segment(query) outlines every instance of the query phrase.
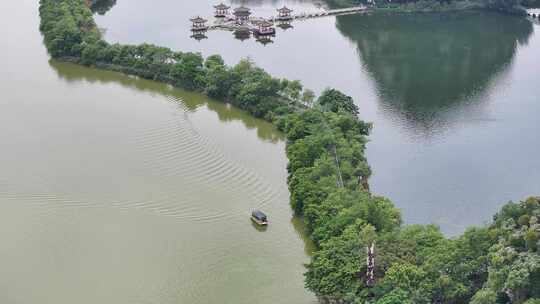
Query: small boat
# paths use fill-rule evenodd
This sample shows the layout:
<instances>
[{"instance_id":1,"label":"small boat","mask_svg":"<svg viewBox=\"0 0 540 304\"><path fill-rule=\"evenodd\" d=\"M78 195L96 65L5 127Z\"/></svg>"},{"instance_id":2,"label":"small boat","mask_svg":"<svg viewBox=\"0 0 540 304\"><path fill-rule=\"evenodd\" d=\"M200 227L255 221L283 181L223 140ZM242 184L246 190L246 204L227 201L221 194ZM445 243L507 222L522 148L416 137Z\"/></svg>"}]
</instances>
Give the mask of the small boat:
<instances>
[{"instance_id":1,"label":"small boat","mask_svg":"<svg viewBox=\"0 0 540 304\"><path fill-rule=\"evenodd\" d=\"M252 212L251 218L256 224L264 226L268 224L267 217L264 213L258 210L256 210Z\"/></svg>"}]
</instances>

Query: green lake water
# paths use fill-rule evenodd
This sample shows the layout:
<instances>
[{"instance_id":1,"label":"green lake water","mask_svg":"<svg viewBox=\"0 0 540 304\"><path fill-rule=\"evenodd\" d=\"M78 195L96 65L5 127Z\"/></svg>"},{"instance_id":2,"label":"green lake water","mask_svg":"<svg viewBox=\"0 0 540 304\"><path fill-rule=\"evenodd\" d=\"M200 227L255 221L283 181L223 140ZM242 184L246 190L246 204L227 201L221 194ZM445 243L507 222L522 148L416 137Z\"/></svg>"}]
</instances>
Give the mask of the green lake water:
<instances>
[{"instance_id":1,"label":"green lake water","mask_svg":"<svg viewBox=\"0 0 540 304\"><path fill-rule=\"evenodd\" d=\"M1 45L0 178L0 303L198 303L315 303L315 297L303 288L303 271L312 245L303 236L301 223L293 217L287 200L285 142L272 126L235 109L194 94L149 81L49 60L38 29L38 2L29 0L1 2ZM96 19L108 40L126 43L150 42L181 50L199 51L206 55L220 53L231 64L247 56L276 76L298 79L317 91L331 85L353 96L361 109L361 117L376 124L367 153L375 173L370 182L374 192L391 198L402 210L407 223L437 223L451 236L460 233L467 225L485 223L504 201L540 193L540 150L538 114L540 110L540 39L537 26L523 19L483 13L442 15L380 16L342 16L295 23L293 29L278 32L273 44L264 46L252 40L238 41L228 32L212 32L201 42L189 38L189 16L211 14L211 1L134 0L121 2ZM251 209L260 207L270 216L269 229L260 231L248 220ZM271 15L283 1L243 1L259 15ZM318 11L321 4L308 1L290 1L286 3L298 11Z\"/></svg>"}]
</instances>

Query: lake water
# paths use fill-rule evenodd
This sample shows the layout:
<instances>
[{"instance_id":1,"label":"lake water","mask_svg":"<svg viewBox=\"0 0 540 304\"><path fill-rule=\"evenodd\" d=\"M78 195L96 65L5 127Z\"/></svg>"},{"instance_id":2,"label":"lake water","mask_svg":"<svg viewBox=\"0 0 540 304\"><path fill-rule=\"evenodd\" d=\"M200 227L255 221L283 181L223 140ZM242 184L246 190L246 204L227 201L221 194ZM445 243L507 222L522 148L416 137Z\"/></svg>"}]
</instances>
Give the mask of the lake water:
<instances>
[{"instance_id":1,"label":"lake water","mask_svg":"<svg viewBox=\"0 0 540 304\"><path fill-rule=\"evenodd\" d=\"M468 226L487 223L502 204L540 193L539 123L540 103L540 37L537 33L540 27L523 18L481 12L446 14L348 16L330 17L293 23L294 28L284 31L279 28L273 44L263 45L253 39L242 41L235 39L231 32L215 31L207 33L208 39L200 41L189 39L190 17L200 15L210 18L213 12L212 1L186 1L160 0L151 2L135 0L121 1L105 15L97 18L109 41L127 43L149 42L179 50L200 52L205 55L221 54L230 65L247 56L275 76L302 80L306 87L319 91L327 87L335 87L354 97L361 111L360 117L375 124L368 150L368 158L374 172L370 182L373 192L390 198L402 209L406 223L436 223L449 235L458 235ZM258 16L271 16L284 1L242 1ZM285 2L298 13L320 10L321 3L291 0ZM239 1L232 1L232 7L238 6Z\"/></svg>"},{"instance_id":2,"label":"lake water","mask_svg":"<svg viewBox=\"0 0 540 304\"><path fill-rule=\"evenodd\" d=\"M1 1L1 55L0 168L0 303L16 303L315 303L314 296L303 289L303 263L307 262L311 246L303 237L302 226L291 214L286 185L286 162L283 138L270 125L220 103L158 83L48 60L38 29L37 0ZM299 79L318 92L328 86L336 87L353 96L360 107L362 118L376 124L367 153L375 173L370 182L374 192L391 198L402 209L407 223L438 223L449 236L459 233L468 225L485 223L504 201L540 193L540 143L538 139L540 104L540 39L538 26L522 19L491 14L332 17L295 23L293 29L278 32L273 44L263 45L253 40L238 41L228 32L212 32L201 42L189 38L189 16L212 14L212 1L121 1L97 20L108 40L126 43L150 42L180 50L222 54L230 65L247 56L276 76ZM252 208L261 208L270 215L271 225L263 232L252 226L248 216ZM271 15L283 1L243 1L259 15ZM318 11L322 4L308 1L287 1L297 11Z\"/></svg>"},{"instance_id":3,"label":"lake water","mask_svg":"<svg viewBox=\"0 0 540 304\"><path fill-rule=\"evenodd\" d=\"M310 243L304 241L301 222L293 218L288 200L285 143L271 125L220 103L158 83L49 60L38 29L38 1L1 1L3 30L0 83L2 87L0 119L0 240L0 304L29 303L277 303L283 300L293 303L314 303L314 296L303 288L304 263L308 262ZM258 230L249 219L253 208L260 208L268 213L271 224L267 230Z\"/></svg>"}]
</instances>

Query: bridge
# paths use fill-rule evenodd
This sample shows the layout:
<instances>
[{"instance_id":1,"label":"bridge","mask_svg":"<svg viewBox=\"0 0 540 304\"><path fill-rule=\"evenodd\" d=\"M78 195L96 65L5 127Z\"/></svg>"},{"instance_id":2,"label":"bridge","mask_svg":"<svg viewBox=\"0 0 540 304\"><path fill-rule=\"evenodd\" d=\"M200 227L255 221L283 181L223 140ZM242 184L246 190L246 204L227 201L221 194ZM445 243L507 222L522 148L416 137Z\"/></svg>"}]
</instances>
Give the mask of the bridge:
<instances>
[{"instance_id":1,"label":"bridge","mask_svg":"<svg viewBox=\"0 0 540 304\"><path fill-rule=\"evenodd\" d=\"M364 6L360 6L356 7L353 7L340 9L326 10L318 12L293 14L291 17L292 20L302 20L311 19L329 16L337 16L342 15L357 14L367 12L368 8ZM279 17L271 17L268 21L280 21Z\"/></svg>"}]
</instances>

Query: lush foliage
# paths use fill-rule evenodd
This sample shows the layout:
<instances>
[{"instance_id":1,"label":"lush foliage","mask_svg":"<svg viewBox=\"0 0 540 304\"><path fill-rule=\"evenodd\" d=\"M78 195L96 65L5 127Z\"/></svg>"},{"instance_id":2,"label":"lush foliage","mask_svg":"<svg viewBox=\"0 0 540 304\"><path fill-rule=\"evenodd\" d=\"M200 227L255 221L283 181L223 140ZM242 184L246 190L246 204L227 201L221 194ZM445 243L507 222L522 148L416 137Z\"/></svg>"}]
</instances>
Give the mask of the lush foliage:
<instances>
[{"instance_id":1,"label":"lush foliage","mask_svg":"<svg viewBox=\"0 0 540 304\"><path fill-rule=\"evenodd\" d=\"M41 21L40 29L44 35L45 44L50 53L53 57L66 57L71 56L80 57L84 48L88 45L93 45L99 43L100 39L100 34L94 22L91 11L83 4L82 0L78 1L77 5L74 5L73 1L58 1L50 0L48 1L41 1L40 11Z\"/></svg>"},{"instance_id":2,"label":"lush foliage","mask_svg":"<svg viewBox=\"0 0 540 304\"><path fill-rule=\"evenodd\" d=\"M382 304L405 303L462 303L487 304L500 303L535 304L540 302L540 198L531 198L518 204L509 203L494 218L493 225L483 228L472 228L456 239L446 239L436 226L402 226L400 213L389 200L369 193L367 181L371 173L364 153L371 126L357 118L358 108L350 97L336 90L326 89L316 101L313 91L305 90L299 82L274 78L248 60L244 60L233 67L226 66L221 56L211 56L205 59L200 54L176 52L166 48L145 44L139 46L110 44L103 40L93 20L89 5L99 12L107 11L109 2L97 0L40 0L41 28L46 46L53 57L102 68L115 70L201 92L246 110L255 116L272 121L287 135L288 179L292 207L304 220L317 249L307 267L306 286L324 300L346 303L371 303ZM366 246L376 243L375 285L366 286Z\"/></svg>"},{"instance_id":3,"label":"lush foliage","mask_svg":"<svg viewBox=\"0 0 540 304\"><path fill-rule=\"evenodd\" d=\"M472 228L457 239L446 239L437 227L415 225L399 227L399 216L390 203L386 205L374 203L377 199L365 193L354 199L345 199L329 203L332 196L343 196L340 189L321 201L318 209L324 219L315 229L313 235L319 246L313 257L306 274L306 285L322 299L330 301L343 301L347 303L491 303L536 303L540 297L540 258L539 251L540 223L540 198L531 198L519 204L509 203L496 217L495 223L486 228ZM366 286L366 247L373 242L377 243L376 272L377 283L373 286ZM348 200L359 209L368 209L370 204L374 213L384 215L384 222L379 222L368 213L358 213L350 217L352 207L343 210L340 202ZM327 206L335 206L338 211L328 215Z\"/></svg>"},{"instance_id":4,"label":"lush foliage","mask_svg":"<svg viewBox=\"0 0 540 304\"><path fill-rule=\"evenodd\" d=\"M528 299L535 298L540 299L540 198L530 198L519 204L508 203L496 217L490 231L496 238L496 243L491 247L487 256L489 261L488 272L488 279L481 292L475 296L472 303L484 303L486 298L492 297L497 299L499 303L523 303ZM528 303L535 303L530 299Z\"/></svg>"}]
</instances>

